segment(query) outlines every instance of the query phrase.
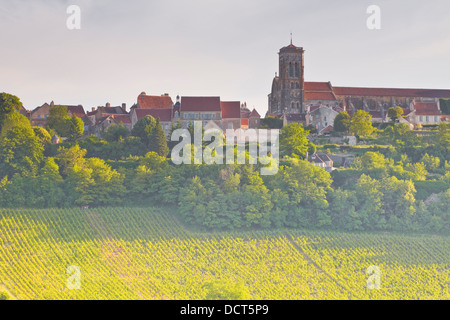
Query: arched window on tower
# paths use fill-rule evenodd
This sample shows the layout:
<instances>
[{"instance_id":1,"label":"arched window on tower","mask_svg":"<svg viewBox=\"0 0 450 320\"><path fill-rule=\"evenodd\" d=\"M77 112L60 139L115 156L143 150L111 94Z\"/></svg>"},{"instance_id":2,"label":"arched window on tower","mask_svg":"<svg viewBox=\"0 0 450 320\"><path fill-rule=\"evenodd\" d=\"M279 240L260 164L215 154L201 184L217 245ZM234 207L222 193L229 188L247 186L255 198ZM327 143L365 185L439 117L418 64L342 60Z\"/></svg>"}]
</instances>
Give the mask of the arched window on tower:
<instances>
[{"instance_id":1,"label":"arched window on tower","mask_svg":"<svg viewBox=\"0 0 450 320\"><path fill-rule=\"evenodd\" d=\"M300 109L300 105L298 101L297 104L297 109Z\"/></svg>"},{"instance_id":2,"label":"arched window on tower","mask_svg":"<svg viewBox=\"0 0 450 320\"><path fill-rule=\"evenodd\" d=\"M299 84L300 83L296 82L296 88L299 89L300 87L299 88Z\"/></svg>"},{"instance_id":3,"label":"arched window on tower","mask_svg":"<svg viewBox=\"0 0 450 320\"><path fill-rule=\"evenodd\" d=\"M291 82L291 89L294 89L294 82Z\"/></svg>"},{"instance_id":4,"label":"arched window on tower","mask_svg":"<svg viewBox=\"0 0 450 320\"><path fill-rule=\"evenodd\" d=\"M300 71L299 64L297 63L295 63L295 77L300 77Z\"/></svg>"},{"instance_id":5,"label":"arched window on tower","mask_svg":"<svg viewBox=\"0 0 450 320\"><path fill-rule=\"evenodd\" d=\"M294 109L295 107L295 105L293 101L291 104L291 109Z\"/></svg>"},{"instance_id":6,"label":"arched window on tower","mask_svg":"<svg viewBox=\"0 0 450 320\"><path fill-rule=\"evenodd\" d=\"M289 66L289 73L290 77L294 77L294 67L292 63L290 61Z\"/></svg>"}]
</instances>

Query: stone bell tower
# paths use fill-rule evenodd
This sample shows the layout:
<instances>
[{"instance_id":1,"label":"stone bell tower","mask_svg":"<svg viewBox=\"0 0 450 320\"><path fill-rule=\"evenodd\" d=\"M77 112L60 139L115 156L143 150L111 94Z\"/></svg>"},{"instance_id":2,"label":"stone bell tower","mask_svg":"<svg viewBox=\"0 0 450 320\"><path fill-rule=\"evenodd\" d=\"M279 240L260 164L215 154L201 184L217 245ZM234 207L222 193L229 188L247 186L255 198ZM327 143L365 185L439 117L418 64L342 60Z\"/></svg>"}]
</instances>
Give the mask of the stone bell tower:
<instances>
[{"instance_id":1,"label":"stone bell tower","mask_svg":"<svg viewBox=\"0 0 450 320\"><path fill-rule=\"evenodd\" d=\"M272 91L269 95L269 113L280 114L285 112L290 113L305 113L304 102L304 52L303 48L294 46L291 38L291 44L280 49L279 54L279 74L275 76L272 86Z\"/></svg>"}]
</instances>

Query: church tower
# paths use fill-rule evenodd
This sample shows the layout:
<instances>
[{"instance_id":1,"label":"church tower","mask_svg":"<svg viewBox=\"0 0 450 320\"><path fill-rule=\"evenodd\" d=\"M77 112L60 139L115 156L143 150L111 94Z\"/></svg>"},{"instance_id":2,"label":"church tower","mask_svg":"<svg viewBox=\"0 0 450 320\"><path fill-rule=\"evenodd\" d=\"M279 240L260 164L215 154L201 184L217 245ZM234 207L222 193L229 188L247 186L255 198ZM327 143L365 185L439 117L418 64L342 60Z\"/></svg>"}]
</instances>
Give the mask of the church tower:
<instances>
[{"instance_id":1,"label":"church tower","mask_svg":"<svg viewBox=\"0 0 450 320\"><path fill-rule=\"evenodd\" d=\"M275 76L272 86L272 91L269 95L269 113L277 114L288 113L305 113L304 102L304 52L303 48L294 46L291 38L291 44L280 49L279 54L279 74Z\"/></svg>"}]
</instances>

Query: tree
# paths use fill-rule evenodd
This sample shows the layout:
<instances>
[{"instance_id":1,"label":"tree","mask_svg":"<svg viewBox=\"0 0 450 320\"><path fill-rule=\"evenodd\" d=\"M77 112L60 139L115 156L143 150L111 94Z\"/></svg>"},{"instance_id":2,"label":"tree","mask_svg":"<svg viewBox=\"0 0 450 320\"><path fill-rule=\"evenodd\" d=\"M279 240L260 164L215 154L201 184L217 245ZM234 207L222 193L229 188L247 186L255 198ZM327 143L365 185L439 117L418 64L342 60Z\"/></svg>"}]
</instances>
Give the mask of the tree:
<instances>
[{"instance_id":1,"label":"tree","mask_svg":"<svg viewBox=\"0 0 450 320\"><path fill-rule=\"evenodd\" d=\"M137 137L139 137L146 147L149 145L152 132L156 125L156 121L154 117L148 115L143 118L138 120L132 130L131 135Z\"/></svg>"},{"instance_id":2,"label":"tree","mask_svg":"<svg viewBox=\"0 0 450 320\"><path fill-rule=\"evenodd\" d=\"M73 142L80 138L83 135L84 131L84 122L79 118L75 116L73 116L65 120L67 128L68 128L67 137L69 141Z\"/></svg>"},{"instance_id":3,"label":"tree","mask_svg":"<svg viewBox=\"0 0 450 320\"><path fill-rule=\"evenodd\" d=\"M4 135L5 132L12 128L17 126L30 127L30 121L23 115L19 113L15 112L11 113L10 113L4 118L2 128L0 132L0 135Z\"/></svg>"},{"instance_id":4,"label":"tree","mask_svg":"<svg viewBox=\"0 0 450 320\"><path fill-rule=\"evenodd\" d=\"M69 134L68 119L70 119L68 112L67 106L56 105L50 108L49 113L46 124L47 128L55 131L59 136L64 137L68 137Z\"/></svg>"},{"instance_id":5,"label":"tree","mask_svg":"<svg viewBox=\"0 0 450 320\"><path fill-rule=\"evenodd\" d=\"M350 127L350 117L348 113L344 111L342 111L335 117L334 122L334 129L335 131L344 133L348 132L348 131Z\"/></svg>"},{"instance_id":6,"label":"tree","mask_svg":"<svg viewBox=\"0 0 450 320\"><path fill-rule=\"evenodd\" d=\"M64 175L67 175L69 169L76 166L82 169L86 167L85 162L86 149L81 149L79 145L77 144L67 149L64 147L59 147L56 158L59 163L61 170Z\"/></svg>"},{"instance_id":7,"label":"tree","mask_svg":"<svg viewBox=\"0 0 450 320\"><path fill-rule=\"evenodd\" d=\"M280 129L280 153L283 155L289 155L287 156L295 155L304 158L309 147L310 147L310 143L307 137L309 132L304 130L302 124L298 123L292 123Z\"/></svg>"},{"instance_id":8,"label":"tree","mask_svg":"<svg viewBox=\"0 0 450 320\"><path fill-rule=\"evenodd\" d=\"M8 115L16 111L19 111L22 106L22 103L19 98L13 95L9 94L2 92L4 93L0 93L0 130L1 132L3 122Z\"/></svg>"},{"instance_id":9,"label":"tree","mask_svg":"<svg viewBox=\"0 0 450 320\"><path fill-rule=\"evenodd\" d=\"M358 136L368 136L373 132L375 128L372 125L372 121L371 123L372 116L368 113L367 112L362 110L358 110L353 116L351 120L350 128L349 128L352 133Z\"/></svg>"},{"instance_id":10,"label":"tree","mask_svg":"<svg viewBox=\"0 0 450 320\"><path fill-rule=\"evenodd\" d=\"M52 138L49 133L45 128L39 127L34 127L32 128L35 134L35 135L44 146L51 143L51 138Z\"/></svg>"},{"instance_id":11,"label":"tree","mask_svg":"<svg viewBox=\"0 0 450 320\"><path fill-rule=\"evenodd\" d=\"M36 174L40 164L43 159L43 152L44 148L40 140L35 135L30 123L28 121L28 125L17 125L3 132L2 136L0 139L0 177L7 175L11 178L15 173L24 174Z\"/></svg>"},{"instance_id":12,"label":"tree","mask_svg":"<svg viewBox=\"0 0 450 320\"><path fill-rule=\"evenodd\" d=\"M398 107L390 107L388 110L388 117L391 118L392 122L395 122L399 117L403 115L403 109L401 107L397 106Z\"/></svg>"},{"instance_id":13,"label":"tree","mask_svg":"<svg viewBox=\"0 0 450 320\"><path fill-rule=\"evenodd\" d=\"M277 117L272 116L268 116L268 117L262 119L260 128L263 129L281 129L283 126L283 120Z\"/></svg>"},{"instance_id":14,"label":"tree","mask_svg":"<svg viewBox=\"0 0 450 320\"><path fill-rule=\"evenodd\" d=\"M124 127L123 123L122 122L118 125L114 124L114 123L110 125L105 133L104 132L103 138L109 142L119 141L120 139L124 139L128 137L129 133L128 129Z\"/></svg>"},{"instance_id":15,"label":"tree","mask_svg":"<svg viewBox=\"0 0 450 320\"><path fill-rule=\"evenodd\" d=\"M154 129L153 129L150 137L149 150L152 151L156 152L158 154L163 157L167 157L169 153L169 149L167 145L167 140L164 132L161 126L159 118L156 121L156 124Z\"/></svg>"}]
</instances>

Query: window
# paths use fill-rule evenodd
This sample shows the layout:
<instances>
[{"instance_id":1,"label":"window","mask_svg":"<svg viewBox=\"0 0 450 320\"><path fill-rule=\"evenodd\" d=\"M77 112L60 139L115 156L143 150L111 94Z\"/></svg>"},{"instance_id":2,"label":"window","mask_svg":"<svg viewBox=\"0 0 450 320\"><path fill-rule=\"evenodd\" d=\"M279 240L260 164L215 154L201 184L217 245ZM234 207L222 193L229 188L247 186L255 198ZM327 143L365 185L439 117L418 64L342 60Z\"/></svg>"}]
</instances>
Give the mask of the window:
<instances>
[{"instance_id":1,"label":"window","mask_svg":"<svg viewBox=\"0 0 450 320\"><path fill-rule=\"evenodd\" d=\"M178 118L179 116L178 111L176 111L175 114L175 118Z\"/></svg>"},{"instance_id":2,"label":"window","mask_svg":"<svg viewBox=\"0 0 450 320\"><path fill-rule=\"evenodd\" d=\"M289 73L290 77L294 77L294 68L292 64L293 63L289 63Z\"/></svg>"},{"instance_id":3,"label":"window","mask_svg":"<svg viewBox=\"0 0 450 320\"><path fill-rule=\"evenodd\" d=\"M295 63L295 75L296 77L300 77L300 71L299 64L297 63Z\"/></svg>"},{"instance_id":4,"label":"window","mask_svg":"<svg viewBox=\"0 0 450 320\"><path fill-rule=\"evenodd\" d=\"M300 105L298 101L297 103L297 109L301 108L300 107Z\"/></svg>"},{"instance_id":5,"label":"window","mask_svg":"<svg viewBox=\"0 0 450 320\"><path fill-rule=\"evenodd\" d=\"M300 83L296 82L296 88L299 89L300 87L299 88L299 84Z\"/></svg>"},{"instance_id":6,"label":"window","mask_svg":"<svg viewBox=\"0 0 450 320\"><path fill-rule=\"evenodd\" d=\"M426 116L426 122L429 122L429 116Z\"/></svg>"},{"instance_id":7,"label":"window","mask_svg":"<svg viewBox=\"0 0 450 320\"><path fill-rule=\"evenodd\" d=\"M233 123L229 122L228 125L228 129L233 129Z\"/></svg>"},{"instance_id":8,"label":"window","mask_svg":"<svg viewBox=\"0 0 450 320\"><path fill-rule=\"evenodd\" d=\"M327 119L325 115L324 117L324 121L327 121Z\"/></svg>"},{"instance_id":9,"label":"window","mask_svg":"<svg viewBox=\"0 0 450 320\"><path fill-rule=\"evenodd\" d=\"M215 114L212 114L212 119L215 119Z\"/></svg>"},{"instance_id":10,"label":"window","mask_svg":"<svg viewBox=\"0 0 450 320\"><path fill-rule=\"evenodd\" d=\"M168 130L169 129L169 125L167 124L165 124L165 130Z\"/></svg>"},{"instance_id":11,"label":"window","mask_svg":"<svg viewBox=\"0 0 450 320\"><path fill-rule=\"evenodd\" d=\"M435 122L439 122L439 117L437 116L435 116Z\"/></svg>"},{"instance_id":12,"label":"window","mask_svg":"<svg viewBox=\"0 0 450 320\"><path fill-rule=\"evenodd\" d=\"M291 89L294 89L294 83L292 81L290 85Z\"/></svg>"},{"instance_id":13,"label":"window","mask_svg":"<svg viewBox=\"0 0 450 320\"><path fill-rule=\"evenodd\" d=\"M199 114L195 114L195 119L198 119Z\"/></svg>"},{"instance_id":14,"label":"window","mask_svg":"<svg viewBox=\"0 0 450 320\"><path fill-rule=\"evenodd\" d=\"M188 117L186 113L184 115L184 119L187 119Z\"/></svg>"}]
</instances>

